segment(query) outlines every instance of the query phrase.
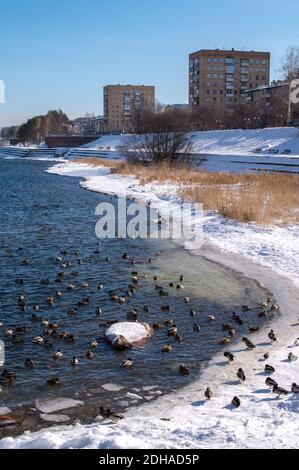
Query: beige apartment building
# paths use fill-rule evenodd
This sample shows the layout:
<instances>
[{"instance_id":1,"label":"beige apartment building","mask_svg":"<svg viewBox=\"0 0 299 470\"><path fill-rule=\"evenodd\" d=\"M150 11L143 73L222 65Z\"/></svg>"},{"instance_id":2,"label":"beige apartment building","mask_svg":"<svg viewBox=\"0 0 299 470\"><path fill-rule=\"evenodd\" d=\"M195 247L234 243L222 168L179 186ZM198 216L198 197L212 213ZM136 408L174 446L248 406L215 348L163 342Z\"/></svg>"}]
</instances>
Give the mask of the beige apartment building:
<instances>
[{"instance_id":1,"label":"beige apartment building","mask_svg":"<svg viewBox=\"0 0 299 470\"><path fill-rule=\"evenodd\" d=\"M154 111L155 107L155 86L115 85L109 85L104 87L104 115L106 122L108 132L130 132L133 120L137 112L143 111L145 110Z\"/></svg>"},{"instance_id":2,"label":"beige apartment building","mask_svg":"<svg viewBox=\"0 0 299 470\"><path fill-rule=\"evenodd\" d=\"M241 96L244 91L250 89L255 89L263 85L269 85L270 79L270 52L265 52L226 50L217 50L203 50L190 54L189 59L189 105L195 107L208 107L212 106L223 111L228 110L233 110L235 106L240 104L241 100Z\"/></svg>"}]
</instances>

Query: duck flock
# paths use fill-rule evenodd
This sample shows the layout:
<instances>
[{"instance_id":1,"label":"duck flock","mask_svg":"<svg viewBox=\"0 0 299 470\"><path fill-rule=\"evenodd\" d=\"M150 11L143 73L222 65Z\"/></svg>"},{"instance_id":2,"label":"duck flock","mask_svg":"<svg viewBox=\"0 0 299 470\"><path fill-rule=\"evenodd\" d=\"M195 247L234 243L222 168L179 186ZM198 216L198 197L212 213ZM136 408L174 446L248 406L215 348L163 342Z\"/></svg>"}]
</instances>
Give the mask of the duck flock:
<instances>
[{"instance_id":1,"label":"duck flock","mask_svg":"<svg viewBox=\"0 0 299 470\"><path fill-rule=\"evenodd\" d=\"M24 357L23 368L30 370L34 369L39 362L40 348L44 349L50 360L58 364L65 359L64 346L75 344L77 340L76 335L71 331L65 331L62 325L50 315L51 319L42 314L43 308L34 298L30 298L22 292L22 287L26 281L22 278L18 278L14 280L18 288L15 305L23 315L19 325L10 326L8 318L0 320L0 335L16 349L28 341L36 346L36 353L29 357ZM192 304L191 298L184 295L185 276L183 274L176 279L168 280L168 286L160 284L159 274L150 279L153 289L158 297L163 318L160 322L150 325L154 333L160 330L165 331L165 343L160 350L162 355L172 354L175 343L184 343L184 339L174 318L171 318L171 307L165 303L171 296L171 292L175 291L181 294L182 299L187 306ZM49 313L60 302L66 291L70 292L87 289L90 285L86 282L80 282L80 271L73 271L72 264L67 259L70 252L63 250L53 261L57 267L56 278L51 280L47 278L40 279L41 286L49 287L55 284L57 286L50 295L45 296L43 304L47 305ZM128 263L132 268L125 295L115 290L108 293L111 302L124 306L129 300L133 299L141 279L149 278L149 274L139 273L135 266L142 263L152 264L152 259L139 261L124 253L121 258L120 262ZM238 328L245 324L244 316L233 312L230 323L226 323L221 326L223 337L217 341L219 346L225 348L224 355L228 364L232 365L236 359L235 354L228 350L238 332ZM265 362L266 384L276 396L281 397L299 393L299 385L295 383L291 384L289 391L283 388L270 376L275 373L275 369L271 364L271 355L267 351L262 358ZM90 337L86 348L81 355L73 355L68 367L76 369L85 365L86 361L94 361L101 344L98 338ZM70 304L65 312L68 318L74 318L75 323L80 315L80 310L86 306L94 305L94 317L99 319L103 314L101 306L94 304L94 299L82 295L82 299L75 304ZM18 379L18 375L15 370L7 368L0 372L0 387L12 387ZM260 306L257 317L261 319L266 318L269 314L279 310L279 306L269 296ZM151 305L145 305L142 309L134 308L127 312L123 321L138 322L141 314L150 313ZM201 318L202 312L189 307L192 327L194 334L200 335L201 327L196 318ZM46 377L44 385L50 388L59 387L64 380L59 375L51 377ZM128 357L119 364L124 369L130 369L138 366L132 358ZM176 372L183 376L189 376L191 371L187 364L180 364ZM247 350L254 350L256 346L248 337L243 337L243 342ZM242 382L246 381L246 375L243 368L239 368L235 372L237 379ZM268 335L269 345L277 343L277 335L272 329ZM214 397L213 387L208 387L203 396L209 401ZM101 414L105 418L118 415L101 407ZM232 405L238 408L242 405L238 396L232 396ZM97 286L98 291L102 291L106 288L104 280L99 280ZM292 352L287 356L288 361L294 362L299 359ZM248 328L248 334L253 334L260 329L257 325ZM208 314L207 321L216 325L216 317ZM78 266L82 264L79 250L75 254ZM23 266L30 266L31 260L26 258L21 261ZM105 323L107 328L116 323L115 319ZM251 306L242 306L244 313L251 310ZM36 331L36 326L40 327L40 333L32 335L32 330ZM111 259L107 257L104 261L111 264ZM299 346L299 338L295 344ZM157 256L163 256L161 251ZM164 317L169 313L169 319Z\"/></svg>"}]
</instances>

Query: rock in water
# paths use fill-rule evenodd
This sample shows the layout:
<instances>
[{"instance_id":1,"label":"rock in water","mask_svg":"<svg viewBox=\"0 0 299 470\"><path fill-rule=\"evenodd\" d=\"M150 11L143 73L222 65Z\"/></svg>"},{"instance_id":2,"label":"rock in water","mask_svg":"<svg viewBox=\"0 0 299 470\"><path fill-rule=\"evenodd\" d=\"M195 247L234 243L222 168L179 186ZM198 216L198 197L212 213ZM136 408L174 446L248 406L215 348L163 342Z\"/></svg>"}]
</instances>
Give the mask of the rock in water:
<instances>
[{"instance_id":1,"label":"rock in water","mask_svg":"<svg viewBox=\"0 0 299 470\"><path fill-rule=\"evenodd\" d=\"M129 349L136 346L140 346L146 343L153 333L153 329L146 323L130 322L119 322L114 324L106 331L105 336L106 340L112 345L114 349L119 350L124 350Z\"/></svg>"}]
</instances>

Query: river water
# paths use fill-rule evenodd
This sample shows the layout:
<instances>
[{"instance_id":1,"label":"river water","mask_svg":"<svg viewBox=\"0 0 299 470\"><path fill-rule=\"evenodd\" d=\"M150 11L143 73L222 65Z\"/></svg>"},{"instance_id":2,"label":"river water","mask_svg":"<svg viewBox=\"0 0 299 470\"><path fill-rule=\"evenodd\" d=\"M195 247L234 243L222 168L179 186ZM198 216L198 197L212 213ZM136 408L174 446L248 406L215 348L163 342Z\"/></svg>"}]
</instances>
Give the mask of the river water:
<instances>
[{"instance_id":1,"label":"river water","mask_svg":"<svg viewBox=\"0 0 299 470\"><path fill-rule=\"evenodd\" d=\"M36 400L56 400L59 396L82 401L80 406L63 410L64 420L89 422L99 415L101 405L121 413L127 408L149 401L185 385L196 378L212 356L222 348L218 343L225 334L220 326L224 323L233 324L237 331L236 340L254 326L261 326L265 321L257 318L261 302L270 295L258 283L220 265L194 255L168 241L129 239L103 240L99 242L95 234L95 227L98 217L94 214L97 204L105 201L115 203L115 199L80 188L78 178L61 177L43 172L49 167L49 162L0 159L0 319L4 324L0 329L0 340L4 341L6 350L5 365L0 371L0 376L4 369L17 374L12 385L3 384L0 393L0 409L7 406L18 414L17 425L0 429L0 436L13 435L27 429L38 429L48 424L36 406ZM182 338L181 344L167 336L167 326L157 332L145 346L126 352L115 352L104 340L106 325L111 320L126 320L128 311L138 309L138 319L152 324L173 320ZM31 321L34 313L59 325L58 333L66 331L74 335L75 343L68 343L56 337L48 337L48 347L33 344L33 338L43 333L44 328L39 321ZM123 305L110 301L109 290L124 295L131 283L131 271L138 271L140 280L135 294ZM6 334L7 329L27 328L27 333L15 333L23 341L17 345ZM67 310L77 306L79 300L90 297L90 306L79 307L77 315L69 315ZM94 338L100 342L93 361L87 360L86 355ZM184 291L169 288L169 283L180 284L180 274L185 276ZM130 369L121 368L121 362L128 357L134 359L134 366ZM155 287L157 283L170 293L168 297L161 299ZM18 298L20 294L26 295L27 311L20 310ZM239 327L232 319L233 311L242 316L245 325ZM177 368L183 364L190 369L190 376L180 376ZM52 378L59 378L60 386L51 388L45 383ZM174 348L171 354L162 354L162 347L169 342ZM137 260L134 266L121 257L126 252ZM35 368L30 370L23 365L27 357L35 362ZM60 361L53 361L52 354L61 349L64 355ZM71 365L72 356L78 357L80 365L74 369ZM58 256L71 265L63 269L57 259ZM50 296L54 296L54 306L49 306L46 299ZM58 282L58 274L65 271L64 282ZM192 329L195 321L201 328L200 334ZM96 307L102 308L102 316L96 317ZM190 314L191 308L198 312L194 319ZM39 312L33 312L34 303L40 306ZM243 305L249 305L252 310L245 313ZM215 323L208 320L209 314L215 316ZM62 297L55 297L56 290L61 290ZM98 290L98 283L104 283L104 289ZM67 290L70 284L75 284L75 290ZM144 312L144 306L150 306L150 313ZM50 280L47 286L40 282L45 279ZM171 311L161 310L167 305ZM17 279L23 279L23 284L18 284ZM184 298L189 296L190 302L186 303Z\"/></svg>"}]
</instances>

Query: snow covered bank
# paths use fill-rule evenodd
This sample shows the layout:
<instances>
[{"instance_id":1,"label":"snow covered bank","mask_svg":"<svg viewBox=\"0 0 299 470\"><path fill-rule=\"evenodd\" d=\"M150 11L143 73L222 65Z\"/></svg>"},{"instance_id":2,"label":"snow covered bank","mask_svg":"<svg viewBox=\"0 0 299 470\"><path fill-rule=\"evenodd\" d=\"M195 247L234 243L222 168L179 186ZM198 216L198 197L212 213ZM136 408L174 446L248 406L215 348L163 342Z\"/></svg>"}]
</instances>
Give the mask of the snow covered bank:
<instances>
[{"instance_id":1,"label":"snow covered bank","mask_svg":"<svg viewBox=\"0 0 299 470\"><path fill-rule=\"evenodd\" d=\"M298 225L268 227L264 228L252 223L245 224L226 219L213 213L205 213L203 226L206 243L212 243L223 251L238 254L249 259L254 262L265 265L281 274L286 275L299 285L299 229ZM75 176L85 178L80 186L93 191L130 198L143 203L150 201L153 208L161 208L166 209L178 201L176 193L179 188L172 184L161 184L152 183L141 186L136 178L111 174L109 168L99 167L93 167L86 164L79 164L68 162L53 167L47 170L51 173L69 176Z\"/></svg>"},{"instance_id":2,"label":"snow covered bank","mask_svg":"<svg viewBox=\"0 0 299 470\"><path fill-rule=\"evenodd\" d=\"M47 429L33 434L27 433L15 439L9 438L0 441L0 448L197 448L299 448L298 422L299 396L291 394L285 399L277 399L264 383L268 376L264 371L265 363L262 358L266 352L270 354L268 361L276 370L272 378L289 391L293 382L299 382L299 361L289 363L288 356L290 352L299 357L299 347L294 344L299 334L298 292L299 280L299 258L298 227L276 227L264 229L254 224L242 224L222 219L214 214L206 214L204 222L206 242L201 254L256 279L271 290L279 301L282 313L272 325L278 338L277 344L270 344L266 330L260 331L250 336L257 349L248 352L241 343L229 348L237 358L230 366L221 354L215 356L198 380L173 394L162 397L153 403L130 410L122 421L102 424L101 419L89 426L80 425ZM68 162L49 169L50 173L86 178L80 185L90 190L130 197L143 202L151 201L155 207L166 207L176 201L176 186L151 184L141 187L135 178L109 174L108 168L93 168L87 165ZM237 380L236 373L239 367L243 368L247 379L243 384ZM210 403L204 400L204 391L210 386L214 395ZM230 404L234 395L241 399L241 407L237 410Z\"/></svg>"},{"instance_id":3,"label":"snow covered bank","mask_svg":"<svg viewBox=\"0 0 299 470\"><path fill-rule=\"evenodd\" d=\"M192 142L192 152L195 153L217 155L251 155L255 154L256 149L260 149L260 155L268 155L272 152L282 155L285 150L291 150L291 156L295 156L299 157L299 129L295 128L266 128L264 129L256 129L244 130L240 129L234 130L206 131L190 133L190 138ZM84 146L83 148L109 150L114 151L120 148L127 146L132 136L128 135L118 135L116 136L104 136L97 140Z\"/></svg>"}]
</instances>

